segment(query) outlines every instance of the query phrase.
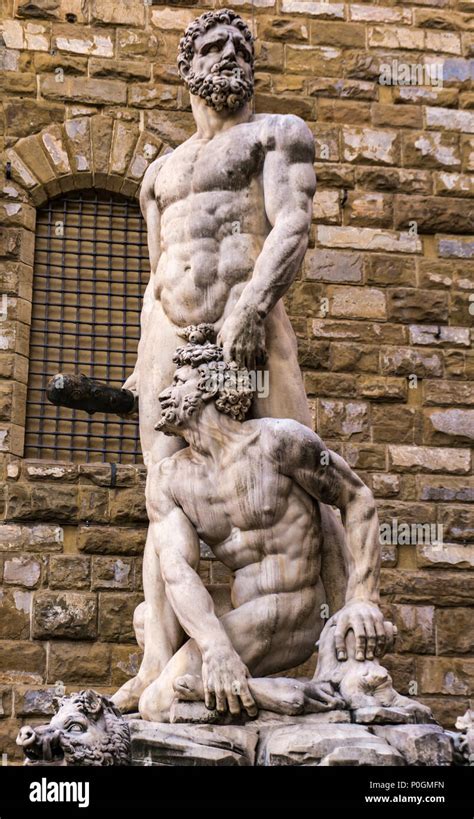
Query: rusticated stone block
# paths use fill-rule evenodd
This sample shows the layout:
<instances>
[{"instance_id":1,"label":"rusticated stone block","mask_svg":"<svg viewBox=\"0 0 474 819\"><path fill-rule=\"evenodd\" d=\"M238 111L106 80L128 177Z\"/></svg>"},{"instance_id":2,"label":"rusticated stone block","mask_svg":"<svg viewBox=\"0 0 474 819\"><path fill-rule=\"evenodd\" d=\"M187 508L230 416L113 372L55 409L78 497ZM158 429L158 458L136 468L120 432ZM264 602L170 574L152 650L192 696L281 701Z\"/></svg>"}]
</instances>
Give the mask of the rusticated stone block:
<instances>
[{"instance_id":1,"label":"rusticated stone block","mask_svg":"<svg viewBox=\"0 0 474 819\"><path fill-rule=\"evenodd\" d=\"M102 57L113 57L114 53L114 36L115 32L100 27L92 28L88 26L82 26L76 24L69 24L55 25L53 36L53 47L59 51L80 54Z\"/></svg>"},{"instance_id":2,"label":"rusticated stone block","mask_svg":"<svg viewBox=\"0 0 474 819\"><path fill-rule=\"evenodd\" d=\"M142 658L142 651L137 647L133 647L125 645L111 645L111 681L113 685L118 686L122 685L129 679L135 676L138 672Z\"/></svg>"},{"instance_id":3,"label":"rusticated stone block","mask_svg":"<svg viewBox=\"0 0 474 819\"><path fill-rule=\"evenodd\" d=\"M307 252L304 262L304 273L306 278L317 281L338 282L360 282L362 278L363 264L363 259L362 254L343 251L323 250L319 249L314 251L311 250Z\"/></svg>"},{"instance_id":4,"label":"rusticated stone block","mask_svg":"<svg viewBox=\"0 0 474 819\"><path fill-rule=\"evenodd\" d=\"M42 567L41 561L29 555L23 555L5 560L3 578L4 583L31 589L36 587L41 579Z\"/></svg>"},{"instance_id":5,"label":"rusticated stone block","mask_svg":"<svg viewBox=\"0 0 474 819\"><path fill-rule=\"evenodd\" d=\"M143 26L145 17L145 7L142 0L123 0L119 3L111 3L110 0L91 0L90 4L91 16L91 21L95 23L115 25L121 25L125 24L139 27Z\"/></svg>"},{"instance_id":6,"label":"rusticated stone block","mask_svg":"<svg viewBox=\"0 0 474 819\"><path fill-rule=\"evenodd\" d=\"M115 523L132 522L144 523L148 521L146 510L144 490L140 485L129 489L116 490L110 501L110 520Z\"/></svg>"},{"instance_id":7,"label":"rusticated stone block","mask_svg":"<svg viewBox=\"0 0 474 819\"><path fill-rule=\"evenodd\" d=\"M39 639L64 638L77 640L86 639L95 639L97 635L97 604L96 595L91 593L59 592L50 592L44 591L36 593L34 601L32 624L34 638Z\"/></svg>"},{"instance_id":8,"label":"rusticated stone block","mask_svg":"<svg viewBox=\"0 0 474 819\"><path fill-rule=\"evenodd\" d=\"M404 164L410 167L421 168L425 170L429 168L445 168L451 170L461 167L461 157L459 149L459 140L457 136L445 133L421 131L402 135L402 150L404 158Z\"/></svg>"},{"instance_id":9,"label":"rusticated stone block","mask_svg":"<svg viewBox=\"0 0 474 819\"><path fill-rule=\"evenodd\" d=\"M92 589L114 589L131 590L133 579L133 561L129 559L102 557L94 557L92 564Z\"/></svg>"},{"instance_id":10,"label":"rusticated stone block","mask_svg":"<svg viewBox=\"0 0 474 819\"><path fill-rule=\"evenodd\" d=\"M360 402L349 402L345 403L341 401L320 400L319 405L319 430L322 437L327 439L334 438L339 438L343 440L360 439L364 440L368 435L369 424L368 419L368 409L367 404Z\"/></svg>"},{"instance_id":11,"label":"rusticated stone block","mask_svg":"<svg viewBox=\"0 0 474 819\"><path fill-rule=\"evenodd\" d=\"M413 325L409 327L410 337L410 343L414 345L461 347L470 347L470 335L469 328L455 327L450 327L439 325ZM450 287L453 280L449 280Z\"/></svg>"},{"instance_id":12,"label":"rusticated stone block","mask_svg":"<svg viewBox=\"0 0 474 819\"><path fill-rule=\"evenodd\" d=\"M76 102L94 104L126 104L127 85L121 80L98 79L83 77L64 76L64 82L58 83L54 77L46 75L41 80L41 93L47 99L65 100L69 102Z\"/></svg>"},{"instance_id":13,"label":"rusticated stone block","mask_svg":"<svg viewBox=\"0 0 474 819\"><path fill-rule=\"evenodd\" d=\"M441 726L429 725L403 725L401 726L374 726L373 731L375 735L386 740L389 744L400 752L408 765L427 766L435 766L450 765L452 761L452 748L449 737L445 735Z\"/></svg>"},{"instance_id":14,"label":"rusticated stone block","mask_svg":"<svg viewBox=\"0 0 474 819\"><path fill-rule=\"evenodd\" d=\"M133 616L135 609L143 599L143 595L136 593L110 593L104 592L99 595L99 633L100 639L106 642L136 642L133 626Z\"/></svg>"},{"instance_id":15,"label":"rusticated stone block","mask_svg":"<svg viewBox=\"0 0 474 819\"><path fill-rule=\"evenodd\" d=\"M402 233L386 230L370 228L363 228L348 226L332 226L318 225L317 230L317 238L319 243L324 246L336 248L351 248L363 251L379 251L403 253L421 253L421 242L418 236L412 235L407 232Z\"/></svg>"},{"instance_id":16,"label":"rusticated stone block","mask_svg":"<svg viewBox=\"0 0 474 819\"><path fill-rule=\"evenodd\" d=\"M91 523L107 523L109 519L109 493L104 489L93 486L84 486L79 486L78 493L78 518L82 521L87 521Z\"/></svg>"},{"instance_id":17,"label":"rusticated stone block","mask_svg":"<svg viewBox=\"0 0 474 819\"><path fill-rule=\"evenodd\" d=\"M410 407L403 407L392 405L380 404L372 406L371 413L371 426L373 434L373 440L379 442L400 442L409 444L413 442L417 411Z\"/></svg>"},{"instance_id":18,"label":"rusticated stone block","mask_svg":"<svg viewBox=\"0 0 474 819\"><path fill-rule=\"evenodd\" d=\"M434 381L426 380L423 385L424 393L424 400L426 405L443 406L453 404L457 405L474 406L474 385L466 381L452 381L442 380Z\"/></svg>"},{"instance_id":19,"label":"rusticated stone block","mask_svg":"<svg viewBox=\"0 0 474 819\"><path fill-rule=\"evenodd\" d=\"M394 497L398 495L400 490L400 476L383 473L377 473L372 476L372 488L373 492L376 497Z\"/></svg>"},{"instance_id":20,"label":"rusticated stone block","mask_svg":"<svg viewBox=\"0 0 474 819\"><path fill-rule=\"evenodd\" d=\"M143 553L146 537L146 528L139 529L126 527L106 526L80 526L78 529L78 546L79 550L88 554L138 555Z\"/></svg>"},{"instance_id":21,"label":"rusticated stone block","mask_svg":"<svg viewBox=\"0 0 474 819\"><path fill-rule=\"evenodd\" d=\"M474 592L474 573L458 572L439 570L435 572L383 569L381 575L381 590L388 602L424 604L430 604L438 606L464 606L471 605Z\"/></svg>"},{"instance_id":22,"label":"rusticated stone block","mask_svg":"<svg viewBox=\"0 0 474 819\"><path fill-rule=\"evenodd\" d=\"M424 433L426 443L438 445L455 443L464 444L470 444L474 437L474 409L470 410L454 409L443 410L431 410L424 413Z\"/></svg>"},{"instance_id":23,"label":"rusticated stone block","mask_svg":"<svg viewBox=\"0 0 474 819\"><path fill-rule=\"evenodd\" d=\"M8 686L3 686L3 684L0 688L0 718L7 716L11 716L12 710L12 689Z\"/></svg>"},{"instance_id":24,"label":"rusticated stone block","mask_svg":"<svg viewBox=\"0 0 474 819\"><path fill-rule=\"evenodd\" d=\"M60 486L54 484L50 487L46 484L12 484L7 487L7 518L15 520L40 520L44 521L53 520L69 523L77 521L77 489L73 486Z\"/></svg>"},{"instance_id":25,"label":"rusticated stone block","mask_svg":"<svg viewBox=\"0 0 474 819\"><path fill-rule=\"evenodd\" d=\"M435 197L400 196L396 198L394 214L394 226L398 229L406 229L410 227L410 223L416 222L418 231L432 233L472 233L474 229L474 218L462 199Z\"/></svg>"},{"instance_id":26,"label":"rusticated stone block","mask_svg":"<svg viewBox=\"0 0 474 819\"><path fill-rule=\"evenodd\" d=\"M474 547L471 545L463 545L447 543L443 543L438 545L431 545L419 544L417 547L417 565L426 568L441 568L470 569L474 569Z\"/></svg>"},{"instance_id":27,"label":"rusticated stone block","mask_svg":"<svg viewBox=\"0 0 474 819\"><path fill-rule=\"evenodd\" d=\"M394 445L388 447L390 466L396 471L445 472L456 475L470 472L471 454L468 449L459 449L413 446L398 446Z\"/></svg>"},{"instance_id":28,"label":"rusticated stone block","mask_svg":"<svg viewBox=\"0 0 474 819\"><path fill-rule=\"evenodd\" d=\"M406 400L408 389L408 384L406 378L395 378L375 376L365 376L359 379L358 386L359 397L363 398L367 398L373 401L381 400L382 401L402 401Z\"/></svg>"},{"instance_id":29,"label":"rusticated stone block","mask_svg":"<svg viewBox=\"0 0 474 819\"><path fill-rule=\"evenodd\" d=\"M387 617L397 626L398 632L396 643L396 649L398 653L435 654L435 606L397 605L384 605L383 610Z\"/></svg>"},{"instance_id":30,"label":"rusticated stone block","mask_svg":"<svg viewBox=\"0 0 474 819\"><path fill-rule=\"evenodd\" d=\"M440 291L424 290L408 288L399 288L388 291L387 310L389 319L406 323L410 323L419 321L436 322L447 320L448 312L448 297L446 293Z\"/></svg>"},{"instance_id":31,"label":"rusticated stone block","mask_svg":"<svg viewBox=\"0 0 474 819\"><path fill-rule=\"evenodd\" d=\"M330 346L330 360L329 367L333 372L342 371L354 372L354 371L374 373L378 371L379 347L364 345L356 348L353 344L348 344L332 343Z\"/></svg>"},{"instance_id":32,"label":"rusticated stone block","mask_svg":"<svg viewBox=\"0 0 474 819\"><path fill-rule=\"evenodd\" d=\"M23 683L27 684L38 685L42 683L46 667L46 647L42 644L17 640L13 636L9 639L0 641L0 678L2 682L11 682L17 684Z\"/></svg>"},{"instance_id":33,"label":"rusticated stone block","mask_svg":"<svg viewBox=\"0 0 474 819\"><path fill-rule=\"evenodd\" d=\"M58 681L78 683L82 685L93 685L97 683L105 683L109 681L110 673L110 646L102 643L82 643L52 642L50 648L48 672L48 683L54 683Z\"/></svg>"},{"instance_id":34,"label":"rusticated stone block","mask_svg":"<svg viewBox=\"0 0 474 819\"><path fill-rule=\"evenodd\" d=\"M398 163L400 152L399 137L396 131L354 127L345 127L342 132L343 144L343 156L345 161L352 162L388 165L393 165Z\"/></svg>"},{"instance_id":35,"label":"rusticated stone block","mask_svg":"<svg viewBox=\"0 0 474 819\"><path fill-rule=\"evenodd\" d=\"M49 585L51 589L66 589L70 590L90 588L90 558L83 556L62 555L60 556L51 556L49 560Z\"/></svg>"},{"instance_id":36,"label":"rusticated stone block","mask_svg":"<svg viewBox=\"0 0 474 819\"><path fill-rule=\"evenodd\" d=\"M418 485L419 499L424 500L450 502L454 501L463 503L474 502L474 479L465 477L461 478L420 476L417 480Z\"/></svg>"},{"instance_id":37,"label":"rusticated stone block","mask_svg":"<svg viewBox=\"0 0 474 819\"><path fill-rule=\"evenodd\" d=\"M16 715L24 717L37 716L52 716L55 712L53 701L55 696L57 696L55 687L47 688L32 688L23 686L16 689L15 698L15 711Z\"/></svg>"},{"instance_id":38,"label":"rusticated stone block","mask_svg":"<svg viewBox=\"0 0 474 819\"><path fill-rule=\"evenodd\" d=\"M401 376L416 375L421 378L428 377L435 377L443 375L443 361L441 355L438 353L419 351L406 347L401 347L391 348L389 347L384 349L381 355L381 372L385 375L392 375Z\"/></svg>"},{"instance_id":39,"label":"rusticated stone block","mask_svg":"<svg viewBox=\"0 0 474 819\"><path fill-rule=\"evenodd\" d=\"M386 460L385 447L372 444L367 444L363 443L359 444L350 442L346 444L344 454L346 459L351 467L356 470L366 470L370 471L384 469Z\"/></svg>"},{"instance_id":40,"label":"rusticated stone block","mask_svg":"<svg viewBox=\"0 0 474 819\"><path fill-rule=\"evenodd\" d=\"M73 482L78 479L78 468L75 464L55 462L50 464L43 462L23 460L23 476L32 481L50 481Z\"/></svg>"},{"instance_id":41,"label":"rusticated stone block","mask_svg":"<svg viewBox=\"0 0 474 819\"><path fill-rule=\"evenodd\" d=\"M24 640L29 638L30 634L30 620L31 602L32 596L31 592L20 589L5 589L0 596L0 639L7 639Z\"/></svg>"},{"instance_id":42,"label":"rusticated stone block","mask_svg":"<svg viewBox=\"0 0 474 819\"><path fill-rule=\"evenodd\" d=\"M459 696L472 696L474 683L474 660L445 657L420 657L417 662L421 694L443 694Z\"/></svg>"},{"instance_id":43,"label":"rusticated stone block","mask_svg":"<svg viewBox=\"0 0 474 819\"><path fill-rule=\"evenodd\" d=\"M439 520L443 525L445 536L449 539L465 542L474 540L474 508L467 506L456 506L455 508L451 507L440 507L439 512Z\"/></svg>"},{"instance_id":44,"label":"rusticated stone block","mask_svg":"<svg viewBox=\"0 0 474 819\"><path fill-rule=\"evenodd\" d=\"M436 625L437 653L443 655L454 655L474 653L474 608L462 607L464 608L438 608L436 611Z\"/></svg>"}]
</instances>

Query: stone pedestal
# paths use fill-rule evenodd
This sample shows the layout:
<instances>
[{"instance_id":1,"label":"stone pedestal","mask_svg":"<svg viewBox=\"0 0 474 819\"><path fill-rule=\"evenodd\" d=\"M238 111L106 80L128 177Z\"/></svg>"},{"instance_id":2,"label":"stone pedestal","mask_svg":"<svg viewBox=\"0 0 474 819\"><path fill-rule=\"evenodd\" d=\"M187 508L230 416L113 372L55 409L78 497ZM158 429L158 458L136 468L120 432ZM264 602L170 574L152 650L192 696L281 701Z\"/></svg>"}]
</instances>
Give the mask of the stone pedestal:
<instances>
[{"instance_id":1,"label":"stone pedestal","mask_svg":"<svg viewBox=\"0 0 474 819\"><path fill-rule=\"evenodd\" d=\"M429 724L359 724L353 721L354 713L336 712L295 717L278 717L262 711L258 719L242 725L202 723L153 723L134 718L130 719L132 764L136 766L197 766L448 766L454 763L451 738L439 725Z\"/></svg>"}]
</instances>

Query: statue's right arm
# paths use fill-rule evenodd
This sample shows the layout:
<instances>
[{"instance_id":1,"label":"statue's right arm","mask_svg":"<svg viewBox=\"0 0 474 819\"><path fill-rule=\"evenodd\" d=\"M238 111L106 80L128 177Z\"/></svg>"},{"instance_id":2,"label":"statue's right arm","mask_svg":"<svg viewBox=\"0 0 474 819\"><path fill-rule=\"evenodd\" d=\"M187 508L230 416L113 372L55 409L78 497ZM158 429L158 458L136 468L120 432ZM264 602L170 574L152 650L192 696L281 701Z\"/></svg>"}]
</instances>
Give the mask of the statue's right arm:
<instances>
[{"instance_id":1,"label":"statue's right arm","mask_svg":"<svg viewBox=\"0 0 474 819\"><path fill-rule=\"evenodd\" d=\"M153 528L152 538L158 556L167 594L176 615L187 634L196 640L202 652L206 652L218 643L230 645L229 639L215 612L213 602L198 573L200 555L199 540L196 530L182 509L173 498L170 487L175 469L172 458L163 461L158 465L150 489L150 523Z\"/></svg>"},{"instance_id":2,"label":"statue's right arm","mask_svg":"<svg viewBox=\"0 0 474 819\"><path fill-rule=\"evenodd\" d=\"M194 639L202 655L203 667L202 671L206 705L224 710L228 707L233 712L238 713L240 708L238 697L249 713L254 713L255 706L247 684L248 671L235 650L221 622L216 615L213 601L198 573L200 555L199 540L195 527L174 499L171 487L175 465L170 457L160 463L153 478L149 495L150 511L150 534L159 559L167 597L179 622L187 634ZM238 696L232 687L238 682Z\"/></svg>"}]
</instances>

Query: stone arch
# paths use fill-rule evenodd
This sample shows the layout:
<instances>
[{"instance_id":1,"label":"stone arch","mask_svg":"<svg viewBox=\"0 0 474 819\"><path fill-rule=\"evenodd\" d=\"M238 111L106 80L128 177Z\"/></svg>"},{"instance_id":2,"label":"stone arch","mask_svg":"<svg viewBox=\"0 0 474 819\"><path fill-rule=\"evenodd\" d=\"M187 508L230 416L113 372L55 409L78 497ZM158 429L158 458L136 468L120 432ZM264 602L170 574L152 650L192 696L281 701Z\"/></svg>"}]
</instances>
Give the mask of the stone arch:
<instances>
[{"instance_id":1,"label":"stone arch","mask_svg":"<svg viewBox=\"0 0 474 819\"><path fill-rule=\"evenodd\" d=\"M0 291L5 294L2 298L0 324L0 452L22 457L24 450L25 423L35 239L36 209L49 199L67 192L92 187L119 193L131 198L138 197L140 182L149 164L168 148L156 135L140 128L138 123L111 117L101 113L52 124L33 135L22 138L2 152L1 161L4 173L3 195L7 197L0 200Z\"/></svg>"}]
</instances>

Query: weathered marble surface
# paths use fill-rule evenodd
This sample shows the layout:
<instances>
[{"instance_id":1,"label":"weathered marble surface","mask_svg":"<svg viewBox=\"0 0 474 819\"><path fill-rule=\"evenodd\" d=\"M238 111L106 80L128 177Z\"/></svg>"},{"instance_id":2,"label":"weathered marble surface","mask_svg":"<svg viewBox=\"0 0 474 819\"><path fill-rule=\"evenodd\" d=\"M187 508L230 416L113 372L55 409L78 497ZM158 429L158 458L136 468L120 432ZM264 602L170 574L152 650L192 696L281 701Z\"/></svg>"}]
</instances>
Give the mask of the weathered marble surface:
<instances>
[{"instance_id":1,"label":"weathered marble surface","mask_svg":"<svg viewBox=\"0 0 474 819\"><path fill-rule=\"evenodd\" d=\"M281 717L279 721L264 722L260 719L245 725L202 725L154 723L137 719L130 720L132 765L177 765L294 766L336 766L340 765L361 766L447 766L453 763L452 743L449 736L437 725L367 726L323 720L323 714L295 718Z\"/></svg>"}]
</instances>

